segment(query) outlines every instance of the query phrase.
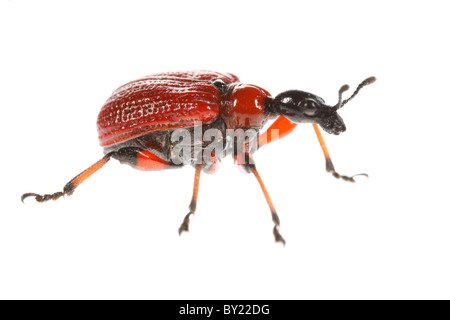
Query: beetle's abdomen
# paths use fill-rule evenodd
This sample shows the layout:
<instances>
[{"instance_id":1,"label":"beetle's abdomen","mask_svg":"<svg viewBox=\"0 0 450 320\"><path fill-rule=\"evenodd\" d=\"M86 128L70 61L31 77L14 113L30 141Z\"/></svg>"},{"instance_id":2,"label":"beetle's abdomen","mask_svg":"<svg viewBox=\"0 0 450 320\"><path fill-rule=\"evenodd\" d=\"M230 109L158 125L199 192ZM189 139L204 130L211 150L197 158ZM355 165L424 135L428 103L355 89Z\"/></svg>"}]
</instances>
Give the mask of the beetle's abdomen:
<instances>
[{"instance_id":1,"label":"beetle's abdomen","mask_svg":"<svg viewBox=\"0 0 450 320\"><path fill-rule=\"evenodd\" d=\"M117 89L106 102L100 111L97 122L98 133L101 146L110 146L136 137L145 134L157 131L177 128L192 127L197 120L203 124L211 123L218 117L221 98L220 92L212 85L212 81L220 79L228 83L237 82L238 78L230 74L224 74L208 71L193 71L191 72L172 72L153 75L131 82Z\"/></svg>"}]
</instances>

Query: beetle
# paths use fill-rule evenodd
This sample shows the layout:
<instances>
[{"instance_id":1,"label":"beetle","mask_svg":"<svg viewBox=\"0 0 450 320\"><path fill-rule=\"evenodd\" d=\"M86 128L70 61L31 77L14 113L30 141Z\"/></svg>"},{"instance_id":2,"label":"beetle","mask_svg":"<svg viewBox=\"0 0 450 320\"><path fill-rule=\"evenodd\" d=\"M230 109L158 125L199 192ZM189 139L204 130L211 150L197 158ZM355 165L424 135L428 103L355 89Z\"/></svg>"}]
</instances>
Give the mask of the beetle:
<instances>
[{"instance_id":1,"label":"beetle","mask_svg":"<svg viewBox=\"0 0 450 320\"><path fill-rule=\"evenodd\" d=\"M141 170L158 170L181 167L187 164L194 166L195 170L193 193L188 212L178 230L180 234L189 230L189 218L196 210L201 172L212 173L217 170L219 161L224 157L231 154L236 162L243 171L254 175L260 186L271 211L275 241L286 244L279 231L280 220L267 190L256 168L252 155L257 149L281 138L292 132L298 123L311 123L315 131L326 161L326 170L336 178L354 183L354 176L345 176L336 172L319 128L330 134L338 135L346 130L345 124L337 111L357 95L360 89L374 82L376 77L370 77L361 82L351 96L347 100L342 100L342 94L350 88L346 84L339 89L337 105L328 106L323 99L316 95L298 90L285 91L274 98L264 89L254 85L242 84L234 74L211 71L197 70L198 71L167 72L150 75L128 83L118 88L105 103L101 109L97 121L98 136L101 145L104 149L104 157L68 182L61 191L50 194L24 193L21 198L22 202L28 197L33 197L39 202L58 199L62 196L70 196L79 185L108 162L112 158ZM266 131L260 133L268 120L275 120ZM214 130L214 139L206 139L207 134Z\"/></svg>"}]
</instances>

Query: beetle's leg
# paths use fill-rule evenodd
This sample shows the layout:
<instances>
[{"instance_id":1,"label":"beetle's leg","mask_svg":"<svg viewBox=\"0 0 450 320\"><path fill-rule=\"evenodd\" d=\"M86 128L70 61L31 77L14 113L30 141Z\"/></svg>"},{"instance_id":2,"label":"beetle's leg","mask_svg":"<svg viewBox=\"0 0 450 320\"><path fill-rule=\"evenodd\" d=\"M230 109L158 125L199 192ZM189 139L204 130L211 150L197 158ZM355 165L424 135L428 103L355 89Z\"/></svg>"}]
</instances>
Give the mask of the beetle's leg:
<instances>
[{"instance_id":1,"label":"beetle's leg","mask_svg":"<svg viewBox=\"0 0 450 320\"><path fill-rule=\"evenodd\" d=\"M282 116L279 116L266 131L259 135L258 146L261 147L265 145L280 139L284 137L293 131L298 124L294 123Z\"/></svg>"},{"instance_id":2,"label":"beetle's leg","mask_svg":"<svg viewBox=\"0 0 450 320\"><path fill-rule=\"evenodd\" d=\"M355 175L350 177L348 176L341 175L335 171L334 166L331 159L329 154L325 143L319 128L317 124L313 124L313 126L322 149L325 157L326 163L326 171L331 173L335 178L340 179L351 182L355 182L354 177L360 175L362 175L368 177L368 175L364 173Z\"/></svg>"},{"instance_id":3,"label":"beetle's leg","mask_svg":"<svg viewBox=\"0 0 450 320\"><path fill-rule=\"evenodd\" d=\"M274 225L273 234L274 232L275 241L283 243L285 246L285 240L281 235L279 231L280 225L280 220L269 194L257 170L252 157L249 153L239 155L235 156L235 160L238 165L247 172L253 174L256 178L262 190L268 204L271 212Z\"/></svg>"},{"instance_id":4,"label":"beetle's leg","mask_svg":"<svg viewBox=\"0 0 450 320\"><path fill-rule=\"evenodd\" d=\"M189 231L189 219L190 215L195 213L197 202L198 193L199 187L200 176L203 165L204 164L197 164L195 167L195 171L194 184L193 193L190 205L189 206L189 212L185 217L178 231L180 235L184 231Z\"/></svg>"},{"instance_id":5,"label":"beetle's leg","mask_svg":"<svg viewBox=\"0 0 450 320\"><path fill-rule=\"evenodd\" d=\"M42 195L34 193L27 193L23 194L21 198L22 202L28 197L34 196L37 202L44 202L50 200L56 200L62 196L68 196L72 195L75 189L84 181L101 168L105 165L116 152L115 151L107 154L101 159L68 182L64 187L62 192L56 192L52 194L46 194Z\"/></svg>"},{"instance_id":6,"label":"beetle's leg","mask_svg":"<svg viewBox=\"0 0 450 320\"><path fill-rule=\"evenodd\" d=\"M273 232L275 237L275 241L283 243L283 245L285 245L285 241L283 237L281 235L279 231L280 223L279 217L276 211L271 199L265 186L257 170L256 169L255 165L250 166L251 171L254 175L259 183L267 202L271 211L272 217L272 219L275 225L274 226Z\"/></svg>"}]
</instances>

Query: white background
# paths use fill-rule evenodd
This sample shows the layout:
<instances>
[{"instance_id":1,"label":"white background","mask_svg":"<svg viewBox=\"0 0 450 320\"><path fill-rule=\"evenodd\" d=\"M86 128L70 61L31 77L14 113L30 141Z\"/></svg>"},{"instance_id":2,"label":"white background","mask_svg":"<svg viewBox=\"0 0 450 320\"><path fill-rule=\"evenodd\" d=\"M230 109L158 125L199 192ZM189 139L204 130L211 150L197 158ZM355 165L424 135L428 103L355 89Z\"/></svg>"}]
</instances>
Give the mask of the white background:
<instances>
[{"instance_id":1,"label":"white background","mask_svg":"<svg viewBox=\"0 0 450 320\"><path fill-rule=\"evenodd\" d=\"M448 12L445 1L313 1L225 1L76 1L0 1L1 174L0 197L0 298L17 298L260 299L351 299L450 298L449 135L449 77ZM112 161L77 189L72 197L44 204L19 202L24 192L52 193L61 190L67 181L100 158L103 153L97 142L96 114L113 90L127 81L158 71L208 69L237 74L242 82L259 85L275 95L290 88L316 93L333 106L340 85L350 83L352 90L363 79L374 74L379 80L365 89L340 112L348 131L339 136L324 135L337 171L347 174L366 172L371 176L352 184L337 180L325 173L325 162L311 125L300 126L290 136L256 153L255 160L281 218L281 231L288 244L284 247L273 242L270 212L254 177L239 172L228 158L216 175L202 175L197 215L191 220L191 232L178 237L177 230L186 212L192 194L193 168L161 172L141 172Z\"/></svg>"}]
</instances>

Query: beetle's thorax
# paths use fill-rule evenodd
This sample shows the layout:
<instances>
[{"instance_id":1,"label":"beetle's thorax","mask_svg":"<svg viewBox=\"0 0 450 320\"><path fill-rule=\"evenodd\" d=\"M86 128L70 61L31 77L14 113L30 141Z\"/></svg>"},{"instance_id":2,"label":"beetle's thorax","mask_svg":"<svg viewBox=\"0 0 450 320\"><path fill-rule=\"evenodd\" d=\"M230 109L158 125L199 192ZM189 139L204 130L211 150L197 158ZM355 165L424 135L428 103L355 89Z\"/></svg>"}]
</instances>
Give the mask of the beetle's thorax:
<instances>
[{"instance_id":1,"label":"beetle's thorax","mask_svg":"<svg viewBox=\"0 0 450 320\"><path fill-rule=\"evenodd\" d=\"M222 97L220 109L220 113L226 125L227 129L252 128L258 130L262 128L267 119L267 115L265 111L265 105L267 100L270 99L270 93L258 86L238 83L234 83L229 86L227 92Z\"/></svg>"}]
</instances>

